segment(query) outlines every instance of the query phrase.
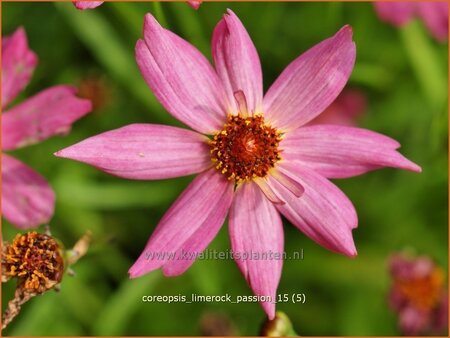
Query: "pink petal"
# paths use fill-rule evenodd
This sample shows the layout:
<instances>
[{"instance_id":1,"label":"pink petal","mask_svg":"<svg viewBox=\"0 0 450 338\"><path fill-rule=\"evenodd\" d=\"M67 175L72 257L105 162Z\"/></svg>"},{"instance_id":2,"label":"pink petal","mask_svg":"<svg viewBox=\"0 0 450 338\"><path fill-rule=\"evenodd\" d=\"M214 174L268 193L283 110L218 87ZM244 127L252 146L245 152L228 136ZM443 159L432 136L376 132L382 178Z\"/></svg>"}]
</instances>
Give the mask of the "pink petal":
<instances>
[{"instance_id":1,"label":"pink petal","mask_svg":"<svg viewBox=\"0 0 450 338\"><path fill-rule=\"evenodd\" d=\"M448 25L449 13L448 2L417 2L418 9L418 13L422 18L426 26L433 35L437 40L443 42L448 39Z\"/></svg>"},{"instance_id":2,"label":"pink petal","mask_svg":"<svg viewBox=\"0 0 450 338\"><path fill-rule=\"evenodd\" d=\"M170 126L145 124L134 124L103 133L89 138L65 149L58 151L55 155L59 157L68 158L92 165L110 174L130 179L163 179L188 175L201 172L212 166L209 154L208 138L195 132Z\"/></svg>"},{"instance_id":3,"label":"pink petal","mask_svg":"<svg viewBox=\"0 0 450 338\"><path fill-rule=\"evenodd\" d=\"M24 229L38 226L49 222L53 214L55 199L54 192L43 177L32 169L16 159L3 153L2 162L2 212L4 217L10 222L20 228Z\"/></svg>"},{"instance_id":4,"label":"pink petal","mask_svg":"<svg viewBox=\"0 0 450 338\"><path fill-rule=\"evenodd\" d=\"M138 40L136 47L136 60L144 78L154 94L166 109L176 118L190 127L202 133L209 134L221 129L226 120L226 113L223 88L217 75L207 59L194 47L184 40L167 30L161 27L152 15L148 14L145 16L144 31L144 40Z\"/></svg>"},{"instance_id":5,"label":"pink petal","mask_svg":"<svg viewBox=\"0 0 450 338\"><path fill-rule=\"evenodd\" d=\"M258 185L262 192L268 200L274 204L283 204L285 203L282 199L277 193L277 192L273 187L273 180L269 180L266 178L256 178L252 181L257 185Z\"/></svg>"},{"instance_id":6,"label":"pink petal","mask_svg":"<svg viewBox=\"0 0 450 338\"><path fill-rule=\"evenodd\" d=\"M329 181L313 171L301 166L297 166L287 163L282 163L278 165L290 173L291 177L295 177L304 188L305 190L302 196L298 198L291 192L276 181L274 183L278 193L286 203L282 205L276 205L276 207L288 220L310 238L319 244L332 251L351 256L357 255L352 236L352 229L357 228L357 217L356 212L352 204L342 191Z\"/></svg>"},{"instance_id":7,"label":"pink petal","mask_svg":"<svg viewBox=\"0 0 450 338\"><path fill-rule=\"evenodd\" d=\"M316 125L299 128L288 133L280 145L283 149L283 159L294 162L300 166L307 166L323 176L330 178L344 178L354 176L383 167L391 167L420 172L421 168L401 155L396 149L401 146L398 142L386 136L364 129L343 126L327 125Z\"/></svg>"},{"instance_id":8,"label":"pink petal","mask_svg":"<svg viewBox=\"0 0 450 338\"><path fill-rule=\"evenodd\" d=\"M401 331L403 335L408 336L417 336L426 332L430 325L430 315L428 311L414 306L407 306L400 311L399 316L399 326Z\"/></svg>"},{"instance_id":9,"label":"pink petal","mask_svg":"<svg viewBox=\"0 0 450 338\"><path fill-rule=\"evenodd\" d=\"M139 258L129 270L130 277L135 278L163 266L163 272L167 275L177 275L185 271L195 260L195 255L204 250L217 233L224 221L233 197L233 185L213 168L197 176L194 180L178 198L164 216L156 228ZM189 259L179 255L181 250L189 251L194 257Z\"/></svg>"},{"instance_id":10,"label":"pink petal","mask_svg":"<svg viewBox=\"0 0 450 338\"><path fill-rule=\"evenodd\" d=\"M70 129L72 124L91 110L91 105L90 101L75 97L76 88L70 86L58 85L47 89L30 98L6 112L2 116L2 144L4 150L11 150L42 141L54 135L67 133Z\"/></svg>"},{"instance_id":11,"label":"pink petal","mask_svg":"<svg viewBox=\"0 0 450 338\"><path fill-rule=\"evenodd\" d=\"M262 72L259 56L253 43L245 28L237 16L230 9L223 19L217 25L214 31L212 41L212 49L215 65L218 73L225 87L228 99L231 104L230 109L236 114L236 108L233 104L234 100L234 92L242 91L245 95L250 113L257 112L261 112L262 108L263 87Z\"/></svg>"},{"instance_id":12,"label":"pink petal","mask_svg":"<svg viewBox=\"0 0 450 338\"><path fill-rule=\"evenodd\" d=\"M193 8L197 10L201 5L203 1L201 0L193 0L189 1L189 0L187 1L189 5Z\"/></svg>"},{"instance_id":13,"label":"pink petal","mask_svg":"<svg viewBox=\"0 0 450 338\"><path fill-rule=\"evenodd\" d=\"M88 9L92 9L97 7L101 5L105 1L73 1L75 7L80 10Z\"/></svg>"},{"instance_id":14,"label":"pink petal","mask_svg":"<svg viewBox=\"0 0 450 338\"><path fill-rule=\"evenodd\" d=\"M278 194L276 186L273 185L275 181L283 186L298 198L304 193L304 187L293 177L292 177L288 171L283 170L283 168L278 166L277 168L271 171L270 176L263 178L257 178L253 180L259 187L268 200L275 204L284 204L285 202L282 197Z\"/></svg>"},{"instance_id":15,"label":"pink petal","mask_svg":"<svg viewBox=\"0 0 450 338\"><path fill-rule=\"evenodd\" d=\"M304 192L304 187L297 181L295 177L296 176L292 177L289 171L285 171L282 167L280 167L276 169L271 171L271 175L273 179L277 181L297 197L301 197L301 196Z\"/></svg>"},{"instance_id":16,"label":"pink petal","mask_svg":"<svg viewBox=\"0 0 450 338\"><path fill-rule=\"evenodd\" d=\"M337 97L345 85L350 75L354 65L356 52L355 45L352 40L352 30L350 26L345 26L331 38L327 39L310 49L295 60L287 67L271 87L264 98L264 110L266 118L276 127L286 130L292 130L309 122L326 109Z\"/></svg>"},{"instance_id":17,"label":"pink petal","mask_svg":"<svg viewBox=\"0 0 450 338\"><path fill-rule=\"evenodd\" d=\"M12 101L25 87L29 82L34 70L38 62L37 56L33 51L29 49L26 34L23 28L19 28L10 37L3 38L2 43L2 108Z\"/></svg>"},{"instance_id":18,"label":"pink petal","mask_svg":"<svg viewBox=\"0 0 450 338\"><path fill-rule=\"evenodd\" d=\"M396 1L390 2L386 2L374 2L375 9L380 19L381 20L389 23L397 27L405 25L412 17L416 9L416 4L413 2L402 2Z\"/></svg>"},{"instance_id":19,"label":"pink petal","mask_svg":"<svg viewBox=\"0 0 450 338\"><path fill-rule=\"evenodd\" d=\"M276 291L280 280L283 261L284 238L281 218L273 204L266 199L256 184L250 183L244 183L238 189L230 210L229 223L229 229L232 248L236 263L256 296L270 297L276 302ZM262 302L261 304L270 319L275 317L275 304L271 302ZM258 255L260 259L256 259L254 255Z\"/></svg>"}]
</instances>

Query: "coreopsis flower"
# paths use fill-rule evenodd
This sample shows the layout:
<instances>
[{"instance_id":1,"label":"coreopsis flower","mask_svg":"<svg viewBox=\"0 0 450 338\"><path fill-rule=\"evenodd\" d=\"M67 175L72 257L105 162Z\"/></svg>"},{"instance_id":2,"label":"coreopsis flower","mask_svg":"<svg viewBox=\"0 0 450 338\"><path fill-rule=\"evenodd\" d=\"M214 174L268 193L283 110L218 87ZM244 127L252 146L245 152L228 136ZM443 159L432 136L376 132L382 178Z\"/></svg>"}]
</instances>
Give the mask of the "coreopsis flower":
<instances>
[{"instance_id":1,"label":"coreopsis flower","mask_svg":"<svg viewBox=\"0 0 450 338\"><path fill-rule=\"evenodd\" d=\"M215 69L194 46L161 26L151 14L145 15L144 38L136 43L136 60L143 76L157 98L168 111L193 130L153 124L133 124L92 137L60 151L56 155L90 164L108 173L125 178L145 180L163 179L194 174L199 174L168 210L149 239L144 251L128 272L134 278L160 268L166 276L176 276L185 272L216 235L229 213L229 232L235 260L254 293L267 299L261 302L270 319L275 315L275 296L282 269L282 259L268 259L269 252L282 255L284 243L281 214L312 239L330 250L352 256L357 255L351 232L357 225L356 211L350 201L328 178L345 178L386 166L416 171L421 169L397 152L398 142L377 133L361 129L328 125L303 127L331 104L343 88L354 66L355 52L351 28L347 26L301 55L288 66L264 96L261 64L254 44L238 17L230 9L214 30L212 46ZM257 253L259 258L245 259L249 253Z\"/></svg>"},{"instance_id":2,"label":"coreopsis flower","mask_svg":"<svg viewBox=\"0 0 450 338\"><path fill-rule=\"evenodd\" d=\"M2 146L4 151L17 149L40 142L54 135L67 133L74 122L89 112L92 106L89 101L80 99L75 96L75 88L67 85L59 85L46 89L18 104L12 107L7 106L22 91L29 82L38 60L34 52L29 49L26 35L24 30L20 28L11 35L2 39L2 109L7 109L2 115ZM53 215L55 198L53 190L42 176L18 160L8 155L2 154L2 213L7 220L21 228L30 228L48 222Z\"/></svg>"},{"instance_id":3,"label":"coreopsis flower","mask_svg":"<svg viewBox=\"0 0 450 338\"><path fill-rule=\"evenodd\" d=\"M364 114L367 106L367 101L364 93L356 89L344 89L332 104L322 113L306 125L325 124L333 124L347 126L356 126L360 117Z\"/></svg>"},{"instance_id":4,"label":"coreopsis flower","mask_svg":"<svg viewBox=\"0 0 450 338\"><path fill-rule=\"evenodd\" d=\"M377 13L380 19L395 26L400 27L406 24L415 16L419 17L430 32L437 40L442 42L448 39L448 16L449 18L448 2L444 1L435 1L425 2L421 1L413 2L400 2L396 1L392 2L375 2L374 5Z\"/></svg>"},{"instance_id":5,"label":"coreopsis flower","mask_svg":"<svg viewBox=\"0 0 450 338\"><path fill-rule=\"evenodd\" d=\"M73 1L74 5L77 9L83 10L88 9L92 9L97 7L104 3L104 1ZM189 0L191 1L187 1L190 6L195 9L199 8L202 2L202 0Z\"/></svg>"},{"instance_id":6,"label":"coreopsis flower","mask_svg":"<svg viewBox=\"0 0 450 338\"><path fill-rule=\"evenodd\" d=\"M390 292L389 299L390 305L399 314L399 327L402 333L406 335L435 334L441 334L447 329L448 323L448 292L445 288L445 275L443 270L430 258L426 256L414 257L410 257L396 253L391 259L390 264L390 272L393 282Z\"/></svg>"},{"instance_id":7,"label":"coreopsis flower","mask_svg":"<svg viewBox=\"0 0 450 338\"><path fill-rule=\"evenodd\" d=\"M53 237L47 228L46 233L29 232L22 234L18 234L10 243L4 242L2 246L1 258L2 276L2 283L14 279L18 280L14 298L9 302L2 319L2 329L9 325L14 318L19 314L22 305L34 297L42 294L50 290L59 290L59 286L66 271L73 273L70 269L70 266L78 261L81 257L85 255L88 249L91 236L90 232L88 232L78 240L74 247L70 250L65 250L61 242Z\"/></svg>"}]
</instances>

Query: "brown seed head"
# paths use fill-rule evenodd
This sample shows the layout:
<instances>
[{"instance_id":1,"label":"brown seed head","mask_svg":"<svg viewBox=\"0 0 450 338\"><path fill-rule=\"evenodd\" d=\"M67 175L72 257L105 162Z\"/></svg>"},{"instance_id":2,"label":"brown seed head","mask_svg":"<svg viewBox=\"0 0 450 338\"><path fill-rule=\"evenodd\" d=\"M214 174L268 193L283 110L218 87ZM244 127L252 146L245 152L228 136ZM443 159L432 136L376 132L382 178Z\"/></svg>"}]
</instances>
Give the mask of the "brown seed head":
<instances>
[{"instance_id":1,"label":"brown seed head","mask_svg":"<svg viewBox=\"0 0 450 338\"><path fill-rule=\"evenodd\" d=\"M2 264L2 271L8 278L17 277L21 283L26 292L35 293L41 293L53 287L60 282L64 269L64 265L60 247L56 241L48 235L34 232L23 234L18 234L11 244L6 245L3 251Z\"/></svg>"}]
</instances>

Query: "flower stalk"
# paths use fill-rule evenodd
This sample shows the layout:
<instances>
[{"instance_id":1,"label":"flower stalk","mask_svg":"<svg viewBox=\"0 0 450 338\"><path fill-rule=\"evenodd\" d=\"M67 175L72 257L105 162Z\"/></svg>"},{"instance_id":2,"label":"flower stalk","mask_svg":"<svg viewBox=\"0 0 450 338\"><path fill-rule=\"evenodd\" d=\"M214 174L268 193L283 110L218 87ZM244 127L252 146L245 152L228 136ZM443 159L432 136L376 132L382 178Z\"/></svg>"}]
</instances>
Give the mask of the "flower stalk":
<instances>
[{"instance_id":1,"label":"flower stalk","mask_svg":"<svg viewBox=\"0 0 450 338\"><path fill-rule=\"evenodd\" d=\"M91 240L91 233L88 231L78 240L72 249L68 250L64 250L62 243L51 235L47 226L46 232L42 234L34 231L23 234L17 234L15 238L9 243L4 241L2 249L2 283L17 278L17 285L13 299L9 301L8 306L2 317L2 329L6 328L20 312L22 305L34 297L42 294L52 289L59 292L59 287L65 271L70 275L74 275L70 267L86 254Z\"/></svg>"}]
</instances>

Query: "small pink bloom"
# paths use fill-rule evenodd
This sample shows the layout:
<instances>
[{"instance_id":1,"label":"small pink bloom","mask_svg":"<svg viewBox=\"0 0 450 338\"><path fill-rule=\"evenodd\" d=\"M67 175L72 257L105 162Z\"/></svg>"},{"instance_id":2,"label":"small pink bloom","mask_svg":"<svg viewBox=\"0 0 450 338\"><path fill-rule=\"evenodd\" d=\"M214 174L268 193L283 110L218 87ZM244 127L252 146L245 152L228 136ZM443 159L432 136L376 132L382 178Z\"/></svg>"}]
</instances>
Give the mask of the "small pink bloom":
<instances>
[{"instance_id":1,"label":"small pink bloom","mask_svg":"<svg viewBox=\"0 0 450 338\"><path fill-rule=\"evenodd\" d=\"M401 145L393 139L367 130L340 126L304 126L327 108L337 97L345 85L354 66L355 52L351 28L347 26L301 55L288 66L264 96L261 64L255 46L238 17L230 9L214 30L212 45L215 67L191 44L164 28L149 14L145 16L144 37L136 43L136 60L145 80L162 105L176 118L194 130L190 131L174 127L136 124L95 136L60 151L55 155L87 163L111 174L132 179L165 179L184 175L199 174L165 214L150 238L143 253L128 272L133 278L160 268L166 276L176 276L186 271L215 237L228 214L231 245L237 263L255 295L275 297L282 270L282 259L267 259L269 252L282 256L284 237L280 213L316 242L333 251L352 256L357 255L351 232L357 225L356 211L350 201L328 178L348 177L386 166L420 172L420 168L395 150ZM275 314L275 303L263 302L262 306L271 320ZM251 253L258 253L260 259L243 259Z\"/></svg>"},{"instance_id":2,"label":"small pink bloom","mask_svg":"<svg viewBox=\"0 0 450 338\"><path fill-rule=\"evenodd\" d=\"M408 335L435 334L442 334L448 325L448 293L445 287L443 270L432 261L429 257L423 256L414 258L399 254L395 254L391 259L390 264L390 271L393 282L390 292L389 299L391 307L398 313L399 319L399 327L403 334Z\"/></svg>"},{"instance_id":3,"label":"small pink bloom","mask_svg":"<svg viewBox=\"0 0 450 338\"><path fill-rule=\"evenodd\" d=\"M385 1L381 2L375 2L374 5L380 19L399 27L406 24L416 15L422 20L427 28L438 41L445 41L448 37L448 16L449 18L448 2L444 1L437 2L437 1L424 2L420 1L414 2L390 2Z\"/></svg>"},{"instance_id":4,"label":"small pink bloom","mask_svg":"<svg viewBox=\"0 0 450 338\"><path fill-rule=\"evenodd\" d=\"M74 88L66 85L59 85L44 90L30 98L6 110L2 115L2 150L12 150L40 142L54 135L67 133L74 122L91 110L90 102L76 97ZM2 160L2 212L6 219L21 228L30 228L48 222L53 214L55 197L54 192L43 177L18 160L3 153ZM25 31L20 27L12 36L3 38L2 43L3 72L2 77L2 108L6 107L25 87L29 82L37 62L37 57L28 47Z\"/></svg>"},{"instance_id":5,"label":"small pink bloom","mask_svg":"<svg viewBox=\"0 0 450 338\"><path fill-rule=\"evenodd\" d=\"M367 105L367 101L365 96L361 91L354 89L344 89L340 95L336 99L326 110L306 125L327 124L331 124L347 126L357 126L357 121L365 112Z\"/></svg>"}]
</instances>

